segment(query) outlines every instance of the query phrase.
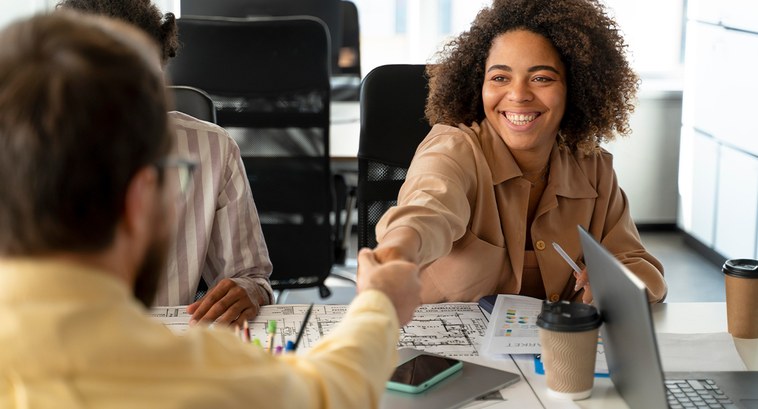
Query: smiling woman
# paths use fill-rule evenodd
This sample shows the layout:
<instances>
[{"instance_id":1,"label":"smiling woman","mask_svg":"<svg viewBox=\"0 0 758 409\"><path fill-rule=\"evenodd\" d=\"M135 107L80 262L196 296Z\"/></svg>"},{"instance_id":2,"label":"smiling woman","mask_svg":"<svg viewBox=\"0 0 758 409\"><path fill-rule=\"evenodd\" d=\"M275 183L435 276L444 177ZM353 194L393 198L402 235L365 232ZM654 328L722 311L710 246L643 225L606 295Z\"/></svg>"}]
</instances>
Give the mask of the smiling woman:
<instances>
[{"instance_id":1,"label":"smiling woman","mask_svg":"<svg viewBox=\"0 0 758 409\"><path fill-rule=\"evenodd\" d=\"M452 41L440 54L440 63L428 66L430 90L425 114L433 127L426 139L419 145L398 198L398 205L388 211L377 226L377 258L383 261L405 259L422 265L423 302L474 301L485 295L500 293L522 294L555 301L563 299L591 302L591 288L584 271L577 273L546 243L559 243L581 266L582 254L575 228L580 224L647 284L650 301L661 301L667 292L660 263L644 249L629 212L627 200L617 181L610 154L598 144L628 130L628 120L638 82L625 57L626 46L615 23L597 0L497 0L478 14L470 29Z\"/></svg>"},{"instance_id":2,"label":"smiling woman","mask_svg":"<svg viewBox=\"0 0 758 409\"><path fill-rule=\"evenodd\" d=\"M486 118L505 142L523 172L534 172L545 168L553 142L557 134L565 110L566 94L565 68L555 48L546 38L527 30L513 30L500 35L493 40L488 57L485 63L485 75L482 90L482 100Z\"/></svg>"}]
</instances>

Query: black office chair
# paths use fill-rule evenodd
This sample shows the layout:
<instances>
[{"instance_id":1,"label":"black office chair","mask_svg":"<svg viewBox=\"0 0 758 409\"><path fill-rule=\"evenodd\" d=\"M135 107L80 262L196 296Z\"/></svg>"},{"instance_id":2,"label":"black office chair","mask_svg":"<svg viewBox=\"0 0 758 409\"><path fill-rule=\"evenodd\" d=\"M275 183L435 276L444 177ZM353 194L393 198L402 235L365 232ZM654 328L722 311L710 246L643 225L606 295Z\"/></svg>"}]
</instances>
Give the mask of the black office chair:
<instances>
[{"instance_id":1,"label":"black office chair","mask_svg":"<svg viewBox=\"0 0 758 409\"><path fill-rule=\"evenodd\" d=\"M167 87L172 95L175 110L189 115L201 120L214 123L217 123L217 118L216 109L210 96L200 89L188 86L179 86L173 85Z\"/></svg>"},{"instance_id":2,"label":"black office chair","mask_svg":"<svg viewBox=\"0 0 758 409\"><path fill-rule=\"evenodd\" d=\"M339 73L344 74L350 74L361 77L360 50L360 29L358 11L356 6L352 1L346 0L341 0L342 16L342 39L341 48L349 50L355 58L352 60L352 64L339 64Z\"/></svg>"},{"instance_id":3,"label":"black office chair","mask_svg":"<svg viewBox=\"0 0 758 409\"><path fill-rule=\"evenodd\" d=\"M242 157L254 196L262 227L274 268L270 279L274 290L297 288L318 287L323 298L330 294L324 283L333 266L335 226L331 223L334 199L333 182L330 166L329 149L330 74L329 45L326 27L320 20L311 17L235 19L231 18L182 18L178 21L182 52L167 66L170 76L176 84L196 86L208 92L217 107L219 124L229 129L242 128L246 143L240 142Z\"/></svg>"},{"instance_id":4,"label":"black office chair","mask_svg":"<svg viewBox=\"0 0 758 409\"><path fill-rule=\"evenodd\" d=\"M359 97L361 76L360 51L360 38L358 14L358 10L353 2L346 0L341 0L342 18L342 43L335 46L339 54L338 64L333 71L332 82L332 100L337 101L358 101Z\"/></svg>"},{"instance_id":5,"label":"black office chair","mask_svg":"<svg viewBox=\"0 0 758 409\"><path fill-rule=\"evenodd\" d=\"M340 0L181 0L181 12L184 17L230 17L237 18L260 17L276 17L309 16L317 18L326 24L330 38L332 71L336 71L342 32L341 24L342 24Z\"/></svg>"},{"instance_id":6,"label":"black office chair","mask_svg":"<svg viewBox=\"0 0 758 409\"><path fill-rule=\"evenodd\" d=\"M360 101L360 117L361 125L358 157L359 163L359 177L357 193L358 221L358 247L376 247L375 227L381 217L391 206L396 205L398 193L407 173L408 168L418 145L428 133L431 128L425 117L424 112L428 91L428 82L425 73L425 65L384 65L376 68L367 74L362 83Z\"/></svg>"}]
</instances>

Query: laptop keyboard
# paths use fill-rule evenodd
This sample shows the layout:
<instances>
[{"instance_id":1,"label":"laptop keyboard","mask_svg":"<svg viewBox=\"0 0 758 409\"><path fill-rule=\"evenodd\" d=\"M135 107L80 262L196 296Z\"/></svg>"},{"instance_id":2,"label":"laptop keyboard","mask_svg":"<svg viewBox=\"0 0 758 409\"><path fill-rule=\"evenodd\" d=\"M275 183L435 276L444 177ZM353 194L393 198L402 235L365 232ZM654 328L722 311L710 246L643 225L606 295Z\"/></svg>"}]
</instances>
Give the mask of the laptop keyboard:
<instances>
[{"instance_id":1,"label":"laptop keyboard","mask_svg":"<svg viewBox=\"0 0 758 409\"><path fill-rule=\"evenodd\" d=\"M691 379L668 379L665 381L667 393L668 404L670 409L697 408L716 408L737 409L737 407L719 388L713 380L709 379L703 379L699 380Z\"/></svg>"}]
</instances>

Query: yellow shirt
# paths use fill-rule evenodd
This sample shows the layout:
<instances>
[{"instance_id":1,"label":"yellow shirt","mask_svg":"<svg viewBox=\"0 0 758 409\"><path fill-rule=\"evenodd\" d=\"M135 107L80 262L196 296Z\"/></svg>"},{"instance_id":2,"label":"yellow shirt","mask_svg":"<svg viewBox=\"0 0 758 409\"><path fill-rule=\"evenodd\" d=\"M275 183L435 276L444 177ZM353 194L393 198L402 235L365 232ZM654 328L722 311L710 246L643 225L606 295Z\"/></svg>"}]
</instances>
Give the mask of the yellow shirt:
<instances>
[{"instance_id":1,"label":"yellow shirt","mask_svg":"<svg viewBox=\"0 0 758 409\"><path fill-rule=\"evenodd\" d=\"M180 337L150 318L123 283L101 272L72 264L27 260L0 260L0 404L0 408L231 408L244 407L267 408L375 408L396 361L398 324L394 308L386 295L378 291L365 291L355 299L343 321L313 349L302 355L272 356L253 346L242 344L230 331L223 329L193 328Z\"/></svg>"}]
</instances>

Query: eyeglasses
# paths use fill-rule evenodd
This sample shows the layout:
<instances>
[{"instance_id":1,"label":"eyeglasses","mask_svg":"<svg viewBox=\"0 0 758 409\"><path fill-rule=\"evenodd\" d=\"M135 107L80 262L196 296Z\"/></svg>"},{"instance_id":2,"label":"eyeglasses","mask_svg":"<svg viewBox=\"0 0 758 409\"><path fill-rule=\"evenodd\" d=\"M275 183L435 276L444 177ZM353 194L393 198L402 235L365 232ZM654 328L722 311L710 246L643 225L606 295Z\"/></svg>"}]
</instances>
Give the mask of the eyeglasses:
<instances>
[{"instance_id":1,"label":"eyeglasses","mask_svg":"<svg viewBox=\"0 0 758 409\"><path fill-rule=\"evenodd\" d=\"M177 183L178 188L178 192L182 197L186 196L192 177L193 172L197 164L196 162L185 158L169 157L165 157L155 162L154 165L160 170L164 172L169 168L176 170L176 176L169 176L168 180L172 183Z\"/></svg>"}]
</instances>

